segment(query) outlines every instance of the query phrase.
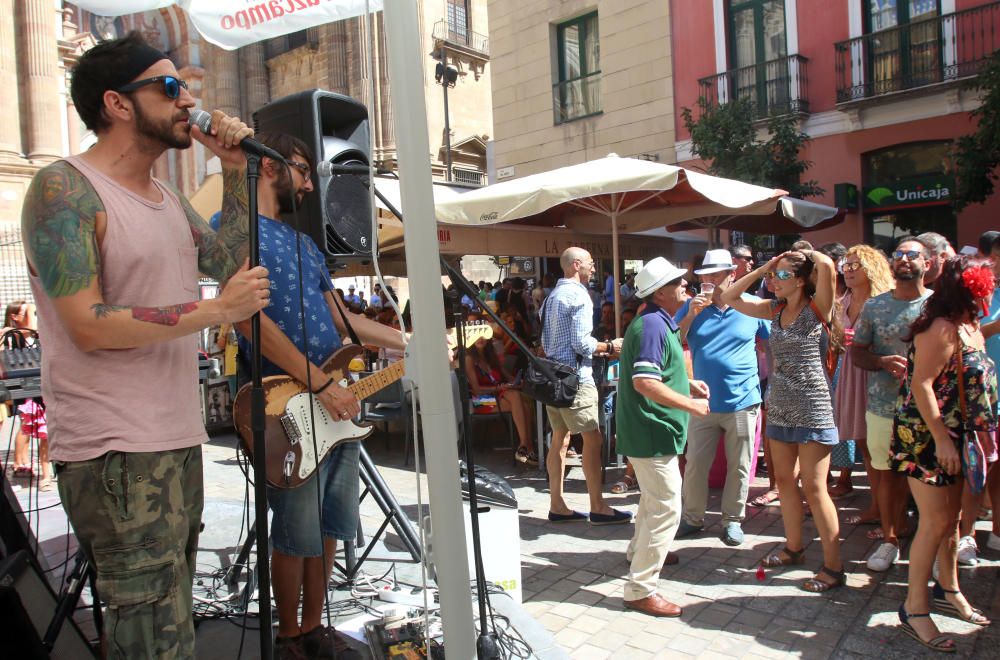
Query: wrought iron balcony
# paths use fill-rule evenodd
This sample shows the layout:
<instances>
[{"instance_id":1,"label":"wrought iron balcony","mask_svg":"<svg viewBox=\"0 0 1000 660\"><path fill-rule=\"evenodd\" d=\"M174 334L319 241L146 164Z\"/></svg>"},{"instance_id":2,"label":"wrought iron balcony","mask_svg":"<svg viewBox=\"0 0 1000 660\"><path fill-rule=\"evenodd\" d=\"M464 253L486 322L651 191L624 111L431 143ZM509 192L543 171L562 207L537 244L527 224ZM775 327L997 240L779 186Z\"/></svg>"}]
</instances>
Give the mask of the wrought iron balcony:
<instances>
[{"instance_id":1,"label":"wrought iron balcony","mask_svg":"<svg viewBox=\"0 0 1000 660\"><path fill-rule=\"evenodd\" d=\"M446 47L456 48L471 55L478 55L488 60L489 54L489 39L487 35L483 35L470 30L467 26L442 19L436 22L431 35L437 44L443 43Z\"/></svg>"},{"instance_id":2,"label":"wrought iron balcony","mask_svg":"<svg viewBox=\"0 0 1000 660\"><path fill-rule=\"evenodd\" d=\"M578 78L553 84L553 95L554 123L558 124L602 113L601 88L601 71Z\"/></svg>"},{"instance_id":3,"label":"wrought iron balcony","mask_svg":"<svg viewBox=\"0 0 1000 660\"><path fill-rule=\"evenodd\" d=\"M711 104L724 104L734 99L751 98L757 118L763 119L769 116L791 114L807 114L809 110L807 91L807 67L808 59L800 55L792 55L753 65L730 70L716 75L699 79L700 93Z\"/></svg>"},{"instance_id":4,"label":"wrought iron balcony","mask_svg":"<svg viewBox=\"0 0 1000 660\"><path fill-rule=\"evenodd\" d=\"M897 26L835 44L836 56L837 103L845 103L967 78L976 75L981 65L1000 45L1000 2L992 2L974 8Z\"/></svg>"},{"instance_id":5,"label":"wrought iron balcony","mask_svg":"<svg viewBox=\"0 0 1000 660\"><path fill-rule=\"evenodd\" d=\"M462 169L453 167L452 172L452 177L455 182L477 186L482 186L485 181L485 173L477 171Z\"/></svg>"}]
</instances>

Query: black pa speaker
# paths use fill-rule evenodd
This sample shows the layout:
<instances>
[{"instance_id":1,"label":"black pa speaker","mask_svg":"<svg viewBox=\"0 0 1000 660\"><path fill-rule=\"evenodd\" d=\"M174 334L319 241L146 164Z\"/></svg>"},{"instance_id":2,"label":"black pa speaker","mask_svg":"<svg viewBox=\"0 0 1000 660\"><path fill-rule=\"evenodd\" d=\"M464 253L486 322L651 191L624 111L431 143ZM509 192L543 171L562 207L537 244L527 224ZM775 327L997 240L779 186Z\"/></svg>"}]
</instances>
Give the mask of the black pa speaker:
<instances>
[{"instance_id":1,"label":"black pa speaker","mask_svg":"<svg viewBox=\"0 0 1000 660\"><path fill-rule=\"evenodd\" d=\"M369 149L370 133L367 108L348 96L317 89L313 89L283 97L265 105L254 113L255 130L259 132L282 132L303 140L311 149L316 160L312 174L315 193L306 195L298 214L298 223L294 217L282 218L285 222L309 235L329 260L347 257L370 257L372 253L371 236L371 212L369 192L360 176L349 174L319 175L316 165L323 161L344 165L368 165L370 161Z\"/></svg>"},{"instance_id":2,"label":"black pa speaker","mask_svg":"<svg viewBox=\"0 0 1000 660\"><path fill-rule=\"evenodd\" d=\"M96 656L74 621L70 618L65 621L52 641L51 651L45 648L42 639L50 625L58 606L55 594L27 553L23 550L14 553L0 563L0 618L4 623L0 627L0 644L4 657L23 659L85 660Z\"/></svg>"}]
</instances>

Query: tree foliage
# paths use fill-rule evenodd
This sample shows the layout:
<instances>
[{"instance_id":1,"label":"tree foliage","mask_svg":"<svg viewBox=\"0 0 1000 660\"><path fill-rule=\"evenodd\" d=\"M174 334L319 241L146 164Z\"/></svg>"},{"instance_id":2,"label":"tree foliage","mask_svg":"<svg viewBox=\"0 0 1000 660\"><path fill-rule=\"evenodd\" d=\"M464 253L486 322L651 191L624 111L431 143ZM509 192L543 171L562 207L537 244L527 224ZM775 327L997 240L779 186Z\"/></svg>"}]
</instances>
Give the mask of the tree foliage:
<instances>
[{"instance_id":1,"label":"tree foliage","mask_svg":"<svg viewBox=\"0 0 1000 660\"><path fill-rule=\"evenodd\" d=\"M986 62L970 86L980 92L981 105L970 113L973 120L977 122L977 128L972 134L960 137L956 141L953 154L956 179L956 190L953 200L954 207L958 211L973 203L982 203L993 194L998 176L997 168L1000 163L1000 50L997 50Z\"/></svg>"},{"instance_id":2,"label":"tree foliage","mask_svg":"<svg viewBox=\"0 0 1000 660\"><path fill-rule=\"evenodd\" d=\"M695 119L691 108L682 108L682 119L691 136L693 153L708 163L708 173L755 184L787 190L794 197L803 198L825 193L815 180L802 181L803 176L813 163L799 158L800 151L810 140L809 136L799 130L796 118L791 115L773 116L767 119L767 140L762 140L758 135L755 107L750 98L741 98L721 105L712 103L703 97L698 100L699 117Z\"/></svg>"}]
</instances>

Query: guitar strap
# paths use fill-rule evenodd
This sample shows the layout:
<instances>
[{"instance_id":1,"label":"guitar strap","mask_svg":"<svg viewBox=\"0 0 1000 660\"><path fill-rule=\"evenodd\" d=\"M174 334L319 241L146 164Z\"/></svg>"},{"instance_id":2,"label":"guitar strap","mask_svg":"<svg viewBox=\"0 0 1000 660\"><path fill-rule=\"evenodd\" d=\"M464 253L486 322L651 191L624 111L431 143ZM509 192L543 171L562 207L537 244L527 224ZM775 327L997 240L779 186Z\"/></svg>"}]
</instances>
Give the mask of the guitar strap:
<instances>
[{"instance_id":1,"label":"guitar strap","mask_svg":"<svg viewBox=\"0 0 1000 660\"><path fill-rule=\"evenodd\" d=\"M363 346L359 338L345 314L342 307L343 303L342 301L337 301L336 298L340 296L334 292L335 302L335 307L338 309L346 327L350 338L353 343L358 346Z\"/></svg>"}]
</instances>

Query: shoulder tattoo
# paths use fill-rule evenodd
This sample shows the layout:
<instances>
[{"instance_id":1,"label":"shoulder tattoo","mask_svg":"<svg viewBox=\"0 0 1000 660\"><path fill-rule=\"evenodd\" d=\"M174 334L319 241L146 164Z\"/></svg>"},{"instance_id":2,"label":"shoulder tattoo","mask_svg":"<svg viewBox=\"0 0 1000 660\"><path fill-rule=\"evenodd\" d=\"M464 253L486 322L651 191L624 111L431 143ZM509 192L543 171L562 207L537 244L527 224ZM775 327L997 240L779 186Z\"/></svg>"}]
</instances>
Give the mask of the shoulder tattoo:
<instances>
[{"instance_id":1,"label":"shoulder tattoo","mask_svg":"<svg viewBox=\"0 0 1000 660\"><path fill-rule=\"evenodd\" d=\"M100 278L96 227L98 216L105 213L100 197L83 174L63 160L43 168L37 173L30 184L22 210L22 235L27 256L48 294L53 297L70 296L89 287L94 280Z\"/></svg>"}]
</instances>

